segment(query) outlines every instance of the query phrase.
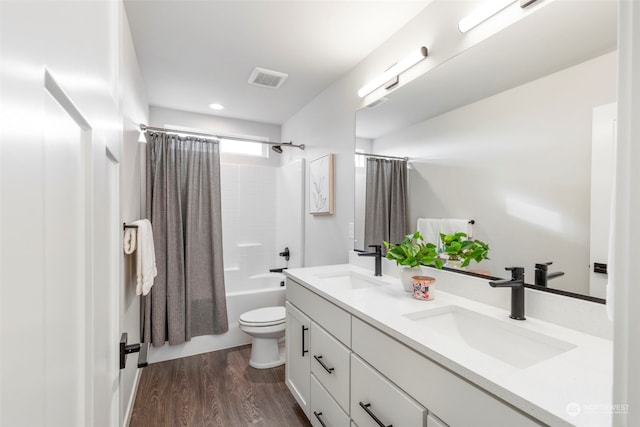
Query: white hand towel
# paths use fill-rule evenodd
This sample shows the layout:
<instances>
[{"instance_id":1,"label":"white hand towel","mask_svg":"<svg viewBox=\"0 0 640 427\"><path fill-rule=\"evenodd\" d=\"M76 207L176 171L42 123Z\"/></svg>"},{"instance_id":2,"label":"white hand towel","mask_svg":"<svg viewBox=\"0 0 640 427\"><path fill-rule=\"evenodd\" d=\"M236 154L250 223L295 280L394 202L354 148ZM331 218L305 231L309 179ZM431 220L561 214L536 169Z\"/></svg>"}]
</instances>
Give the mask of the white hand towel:
<instances>
[{"instance_id":1,"label":"white hand towel","mask_svg":"<svg viewBox=\"0 0 640 427\"><path fill-rule=\"evenodd\" d=\"M124 252L126 254L131 254L135 251L136 247L137 234L135 228L126 228L124 232L123 242Z\"/></svg>"},{"instance_id":2,"label":"white hand towel","mask_svg":"<svg viewBox=\"0 0 640 427\"><path fill-rule=\"evenodd\" d=\"M157 273L152 227L149 220L145 219L136 221L131 224L137 226L136 262L137 278L136 295L147 295L150 291Z\"/></svg>"},{"instance_id":3,"label":"white hand towel","mask_svg":"<svg viewBox=\"0 0 640 427\"><path fill-rule=\"evenodd\" d=\"M432 243L439 247L440 239L440 225L442 221L441 219L427 218L419 218L417 221L417 231L419 231L423 238L426 243Z\"/></svg>"}]
</instances>

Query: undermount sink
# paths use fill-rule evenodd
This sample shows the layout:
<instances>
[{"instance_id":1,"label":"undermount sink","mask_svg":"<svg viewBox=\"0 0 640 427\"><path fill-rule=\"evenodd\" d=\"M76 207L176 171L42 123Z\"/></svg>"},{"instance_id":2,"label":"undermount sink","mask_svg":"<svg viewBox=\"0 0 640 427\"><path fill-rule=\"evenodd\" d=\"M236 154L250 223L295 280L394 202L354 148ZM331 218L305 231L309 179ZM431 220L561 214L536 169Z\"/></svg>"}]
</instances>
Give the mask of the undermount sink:
<instances>
[{"instance_id":1,"label":"undermount sink","mask_svg":"<svg viewBox=\"0 0 640 427\"><path fill-rule=\"evenodd\" d=\"M434 309L406 314L403 316L418 323L430 332L448 340L454 341L460 344L465 344L475 350L517 368L523 369L566 352L576 347L574 344L518 326L512 319L499 320L458 306L451 305Z\"/></svg>"},{"instance_id":2,"label":"undermount sink","mask_svg":"<svg viewBox=\"0 0 640 427\"><path fill-rule=\"evenodd\" d=\"M388 284L374 278L374 276L368 276L347 270L345 271L326 273L316 275L316 277L325 281L333 286L349 289L362 289L377 286L383 286Z\"/></svg>"}]
</instances>

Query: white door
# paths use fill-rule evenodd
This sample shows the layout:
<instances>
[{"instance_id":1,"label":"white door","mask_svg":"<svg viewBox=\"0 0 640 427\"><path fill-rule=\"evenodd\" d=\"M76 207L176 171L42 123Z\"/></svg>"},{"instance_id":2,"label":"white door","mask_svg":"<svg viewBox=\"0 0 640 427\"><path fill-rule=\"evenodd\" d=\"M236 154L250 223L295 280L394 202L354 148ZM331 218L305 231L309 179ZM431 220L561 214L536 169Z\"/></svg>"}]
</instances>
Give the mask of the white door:
<instances>
[{"instance_id":1,"label":"white door","mask_svg":"<svg viewBox=\"0 0 640 427\"><path fill-rule=\"evenodd\" d=\"M0 426L116 426L118 422L118 266L117 156L108 149L110 139L119 135L118 109L113 82L118 9L113 2L36 2L2 1L0 5L1 112L0 188Z\"/></svg>"}]
</instances>

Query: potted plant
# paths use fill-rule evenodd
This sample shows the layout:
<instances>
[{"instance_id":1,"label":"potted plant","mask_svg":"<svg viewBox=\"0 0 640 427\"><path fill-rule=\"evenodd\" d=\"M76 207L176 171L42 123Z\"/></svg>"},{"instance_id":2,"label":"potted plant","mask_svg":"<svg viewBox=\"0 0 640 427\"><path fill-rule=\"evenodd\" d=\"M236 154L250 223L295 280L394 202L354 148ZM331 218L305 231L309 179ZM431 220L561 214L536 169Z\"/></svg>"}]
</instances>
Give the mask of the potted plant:
<instances>
[{"instance_id":1,"label":"potted plant","mask_svg":"<svg viewBox=\"0 0 640 427\"><path fill-rule=\"evenodd\" d=\"M422 275L421 265L429 265L434 264L438 268L442 268L443 262L438 256L437 247L431 243L425 243L419 231L406 235L399 244L392 244L386 241L382 242L387 250L386 258L390 260L395 260L397 265L405 267L401 273L401 280L405 291L410 292L412 291L411 277Z\"/></svg>"},{"instance_id":2,"label":"potted plant","mask_svg":"<svg viewBox=\"0 0 640 427\"><path fill-rule=\"evenodd\" d=\"M443 244L443 253L448 256L447 267L456 268L464 268L468 266L471 260L475 260L478 263L488 258L489 245L479 240L466 240L467 234L462 232L452 234L445 234L441 233L440 237Z\"/></svg>"}]
</instances>

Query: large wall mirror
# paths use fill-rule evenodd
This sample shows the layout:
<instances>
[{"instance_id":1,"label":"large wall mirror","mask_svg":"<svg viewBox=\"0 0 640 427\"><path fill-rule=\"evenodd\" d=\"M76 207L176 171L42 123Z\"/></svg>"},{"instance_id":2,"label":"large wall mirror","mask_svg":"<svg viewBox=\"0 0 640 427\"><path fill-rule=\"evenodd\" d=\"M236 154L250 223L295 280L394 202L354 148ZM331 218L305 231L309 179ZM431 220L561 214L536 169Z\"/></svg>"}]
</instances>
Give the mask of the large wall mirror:
<instances>
[{"instance_id":1,"label":"large wall mirror","mask_svg":"<svg viewBox=\"0 0 640 427\"><path fill-rule=\"evenodd\" d=\"M545 7L434 68L410 83L386 95L385 99L357 112L355 151L385 156L407 157L408 232L415 231L418 218L453 218L474 219L473 237L490 244L489 260L471 267L481 269L496 277L508 277L504 267L521 266L526 268L526 283L534 284L534 264L552 262L549 272L561 271L565 274L548 282L548 287L604 299L606 275L594 272L595 263L606 264L615 113L617 68L617 2L605 0L560 2L557 7ZM356 155L355 249L364 249L366 178L365 156Z\"/></svg>"}]
</instances>

